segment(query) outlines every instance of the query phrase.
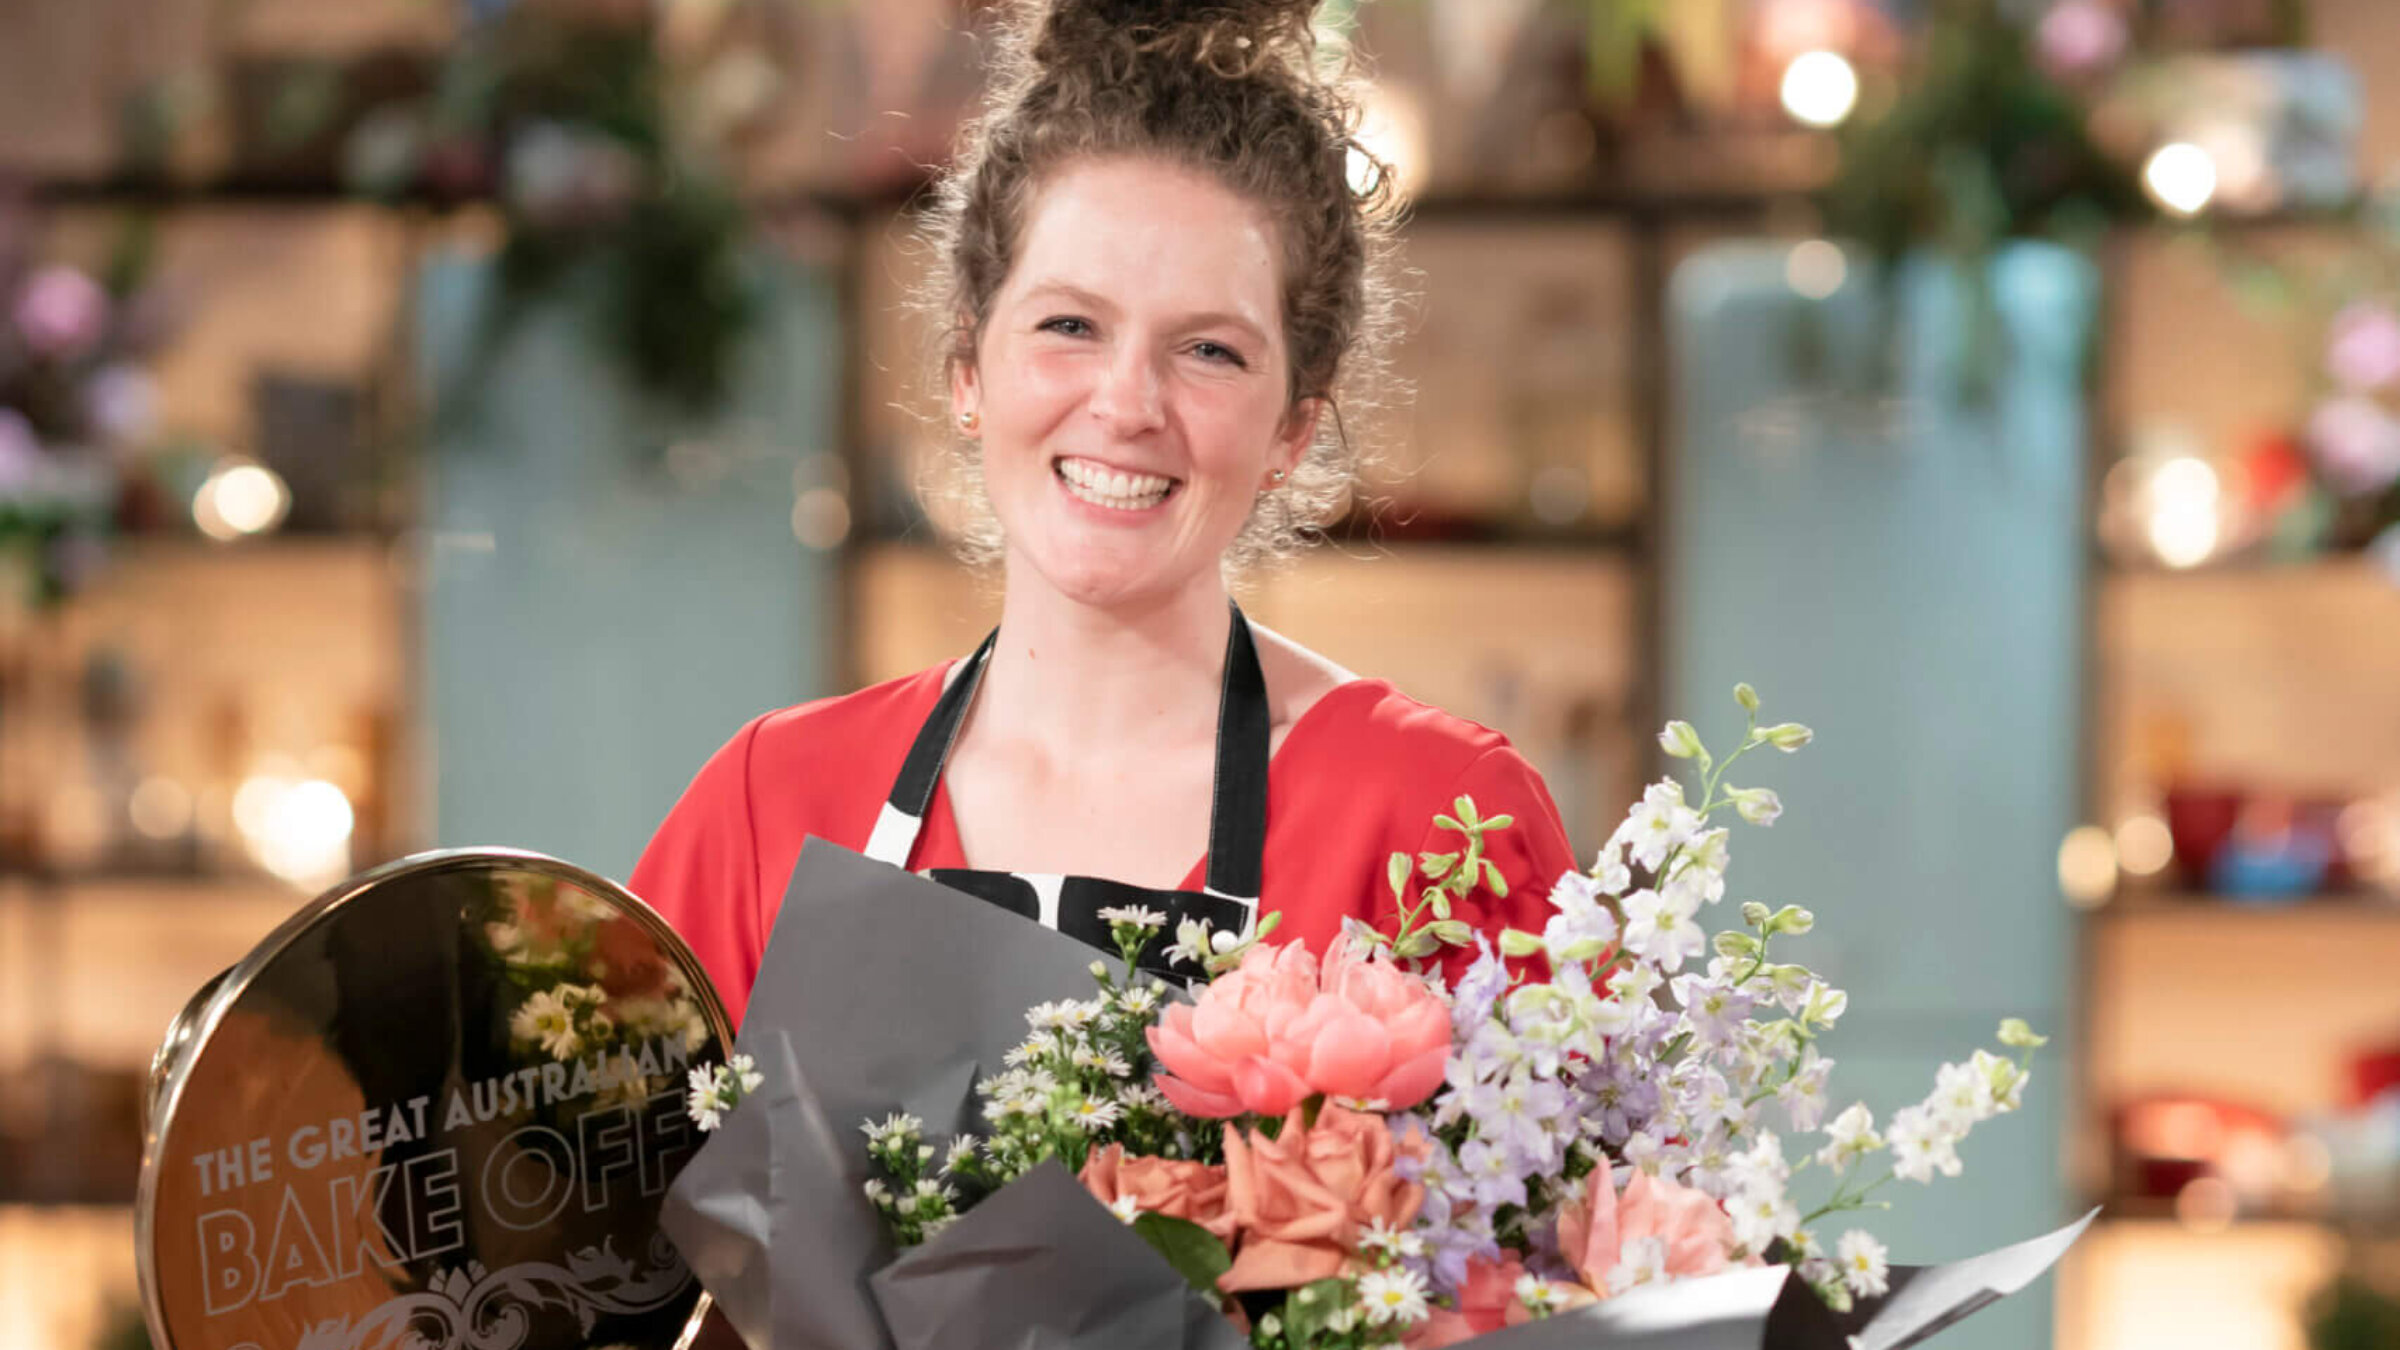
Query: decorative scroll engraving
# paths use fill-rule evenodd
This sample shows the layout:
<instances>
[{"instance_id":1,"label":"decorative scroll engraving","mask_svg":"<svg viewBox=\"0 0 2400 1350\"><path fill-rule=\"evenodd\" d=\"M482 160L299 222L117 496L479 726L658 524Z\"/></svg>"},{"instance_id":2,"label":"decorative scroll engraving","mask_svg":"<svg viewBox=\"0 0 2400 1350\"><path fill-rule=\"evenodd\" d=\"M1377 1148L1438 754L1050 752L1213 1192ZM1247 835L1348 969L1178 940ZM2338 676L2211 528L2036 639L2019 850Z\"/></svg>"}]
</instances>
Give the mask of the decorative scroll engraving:
<instances>
[{"instance_id":1,"label":"decorative scroll engraving","mask_svg":"<svg viewBox=\"0 0 2400 1350\"><path fill-rule=\"evenodd\" d=\"M556 1308L574 1314L587 1338L601 1314L638 1315L664 1307L689 1286L692 1276L663 1234L652 1239L646 1269L614 1252L613 1240L566 1256L564 1266L532 1261L489 1272L478 1262L437 1275L427 1290L392 1299L352 1326L345 1319L326 1322L304 1334L295 1350L518 1350L533 1329L535 1312Z\"/></svg>"}]
</instances>

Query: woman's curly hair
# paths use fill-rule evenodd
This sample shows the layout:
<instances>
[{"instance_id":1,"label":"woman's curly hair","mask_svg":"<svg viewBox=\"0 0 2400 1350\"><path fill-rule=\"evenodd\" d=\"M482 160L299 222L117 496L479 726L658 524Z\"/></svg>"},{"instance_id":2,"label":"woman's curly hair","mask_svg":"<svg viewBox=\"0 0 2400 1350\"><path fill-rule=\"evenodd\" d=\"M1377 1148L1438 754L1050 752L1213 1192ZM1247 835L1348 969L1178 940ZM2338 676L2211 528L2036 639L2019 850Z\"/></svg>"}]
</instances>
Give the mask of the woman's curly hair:
<instances>
[{"instance_id":1,"label":"woman's curly hair","mask_svg":"<svg viewBox=\"0 0 2400 1350\"><path fill-rule=\"evenodd\" d=\"M1282 310L1292 408L1311 398L1327 401L1315 439L1285 483L1262 496L1226 556L1231 571L1291 554L1344 507L1357 477L1359 454L1345 423L1372 406L1382 386L1395 306L1388 274L1398 202L1391 170L1359 142L1360 88L1344 54L1320 43L1311 23L1317 0L1018 0L1003 20L989 68L985 109L964 131L958 156L934 189L921 229L933 267L918 300L938 338L931 364L942 378L975 356L992 301L1014 265L1028 208L1041 187L1067 164L1118 155L1150 157L1204 172L1267 210L1282 246ZM934 487L963 517L961 551L985 564L1001 556L1000 530L982 491L979 445L956 437L947 483Z\"/></svg>"}]
</instances>

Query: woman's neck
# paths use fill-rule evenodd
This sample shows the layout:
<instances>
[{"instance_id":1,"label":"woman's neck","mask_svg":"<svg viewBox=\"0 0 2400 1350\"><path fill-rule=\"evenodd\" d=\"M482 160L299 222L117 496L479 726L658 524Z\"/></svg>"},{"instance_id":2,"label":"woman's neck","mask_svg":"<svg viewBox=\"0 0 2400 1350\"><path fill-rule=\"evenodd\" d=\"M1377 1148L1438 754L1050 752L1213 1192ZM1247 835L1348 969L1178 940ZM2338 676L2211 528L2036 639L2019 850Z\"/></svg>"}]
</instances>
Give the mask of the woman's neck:
<instances>
[{"instance_id":1,"label":"woman's neck","mask_svg":"<svg viewBox=\"0 0 2400 1350\"><path fill-rule=\"evenodd\" d=\"M1072 760L1185 742L1192 737L1214 735L1231 613L1226 591L1212 580L1148 604L1103 610L1067 598L1027 569L1012 569L1005 586L999 638L975 701L974 716L1012 741L1023 738Z\"/></svg>"}]
</instances>

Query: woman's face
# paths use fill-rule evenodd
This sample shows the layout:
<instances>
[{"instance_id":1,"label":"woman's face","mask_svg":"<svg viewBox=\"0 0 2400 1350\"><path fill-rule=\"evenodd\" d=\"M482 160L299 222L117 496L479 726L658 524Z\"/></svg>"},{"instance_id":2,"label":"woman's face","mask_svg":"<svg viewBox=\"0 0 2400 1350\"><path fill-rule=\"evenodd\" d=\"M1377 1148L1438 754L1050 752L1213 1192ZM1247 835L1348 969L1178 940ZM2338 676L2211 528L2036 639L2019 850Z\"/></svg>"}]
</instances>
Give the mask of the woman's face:
<instances>
[{"instance_id":1,"label":"woman's face","mask_svg":"<svg viewBox=\"0 0 2400 1350\"><path fill-rule=\"evenodd\" d=\"M1307 446L1318 406L1312 399L1294 416L1288 392L1277 234L1265 211L1205 175L1148 159L1112 158L1070 166L1039 191L1029 209L1013 270L993 298L974 359L953 376L956 408L977 416L987 494L1005 532L1012 586L1023 568L1071 599L1104 608L1155 601L1197 585L1217 586L1222 557L1277 468L1289 472Z\"/></svg>"}]
</instances>

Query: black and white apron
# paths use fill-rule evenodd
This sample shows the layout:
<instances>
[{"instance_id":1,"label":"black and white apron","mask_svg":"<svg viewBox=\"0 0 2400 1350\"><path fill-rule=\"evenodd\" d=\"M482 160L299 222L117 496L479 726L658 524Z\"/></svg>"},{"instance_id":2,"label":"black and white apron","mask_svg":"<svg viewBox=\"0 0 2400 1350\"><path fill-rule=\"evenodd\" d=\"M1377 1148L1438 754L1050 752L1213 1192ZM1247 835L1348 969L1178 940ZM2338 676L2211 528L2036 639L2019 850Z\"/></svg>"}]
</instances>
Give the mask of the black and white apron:
<instances>
[{"instance_id":1,"label":"black and white apron","mask_svg":"<svg viewBox=\"0 0 2400 1350\"><path fill-rule=\"evenodd\" d=\"M1214 930L1250 937L1257 921L1266 823L1270 717L1263 675L1248 624L1236 605L1232 611L1220 700L1204 890L1155 890L1102 878L953 868L929 868L924 875L1108 952L1117 950L1100 910L1141 906L1166 915L1166 922L1145 948L1139 964L1158 973L1182 977L1196 973L1189 964L1172 968L1162 955L1183 920L1202 920ZM935 789L998 638L996 629L966 662L926 718L887 797L865 852L869 857L907 869Z\"/></svg>"}]
</instances>

